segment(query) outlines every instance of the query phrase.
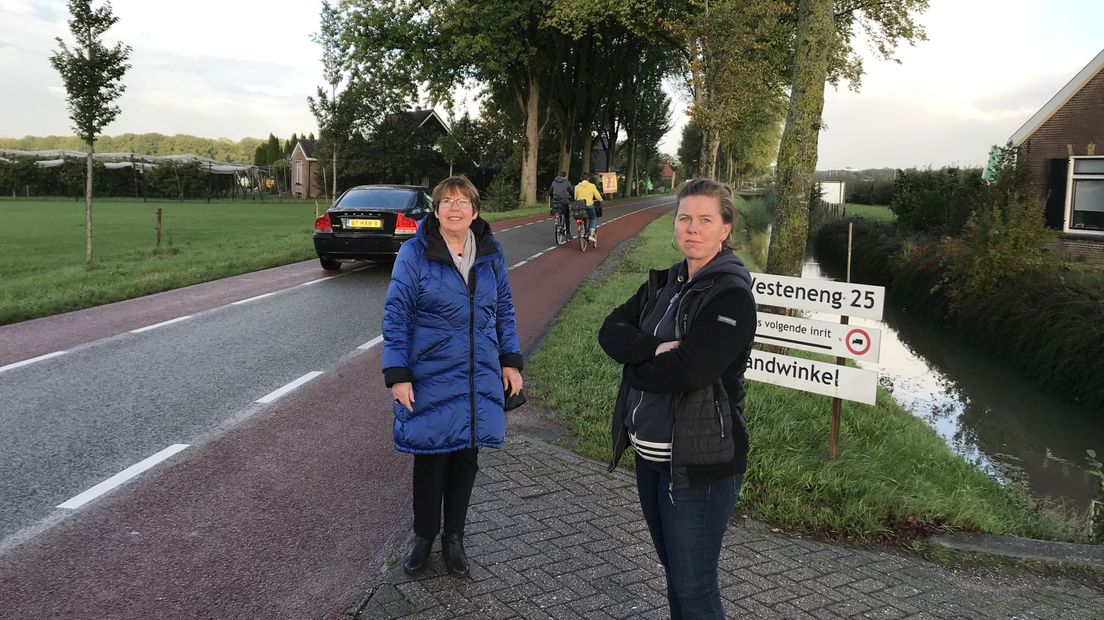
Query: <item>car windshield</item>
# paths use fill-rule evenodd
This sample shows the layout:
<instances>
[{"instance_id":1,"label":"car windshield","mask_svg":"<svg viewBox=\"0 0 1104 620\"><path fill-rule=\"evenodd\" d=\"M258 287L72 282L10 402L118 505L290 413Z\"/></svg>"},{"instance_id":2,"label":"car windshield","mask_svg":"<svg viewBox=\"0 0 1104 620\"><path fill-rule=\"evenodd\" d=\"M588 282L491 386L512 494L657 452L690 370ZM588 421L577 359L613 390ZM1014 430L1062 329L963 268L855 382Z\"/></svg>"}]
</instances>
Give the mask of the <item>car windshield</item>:
<instances>
[{"instance_id":1,"label":"car windshield","mask_svg":"<svg viewBox=\"0 0 1104 620\"><path fill-rule=\"evenodd\" d=\"M348 210L355 209L403 210L412 206L414 201L418 196L419 192L405 189L383 188L372 189L353 190L344 195L336 206L336 208Z\"/></svg>"}]
</instances>

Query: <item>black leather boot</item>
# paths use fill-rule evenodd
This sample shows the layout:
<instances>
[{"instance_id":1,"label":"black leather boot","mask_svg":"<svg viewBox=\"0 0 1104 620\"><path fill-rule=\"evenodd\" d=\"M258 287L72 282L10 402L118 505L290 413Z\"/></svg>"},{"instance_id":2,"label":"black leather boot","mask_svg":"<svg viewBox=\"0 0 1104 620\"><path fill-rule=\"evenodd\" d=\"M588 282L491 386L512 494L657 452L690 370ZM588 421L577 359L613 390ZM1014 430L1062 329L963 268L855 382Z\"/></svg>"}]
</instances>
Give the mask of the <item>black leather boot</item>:
<instances>
[{"instance_id":1,"label":"black leather boot","mask_svg":"<svg viewBox=\"0 0 1104 620\"><path fill-rule=\"evenodd\" d=\"M463 533L445 533L442 538L442 553L448 572L455 577L462 577L469 575L469 564L463 544Z\"/></svg>"},{"instance_id":2,"label":"black leather boot","mask_svg":"<svg viewBox=\"0 0 1104 620\"><path fill-rule=\"evenodd\" d=\"M424 566L431 551L434 539L416 536L409 550L406 558L403 564L404 571L409 574L420 571Z\"/></svg>"}]
</instances>

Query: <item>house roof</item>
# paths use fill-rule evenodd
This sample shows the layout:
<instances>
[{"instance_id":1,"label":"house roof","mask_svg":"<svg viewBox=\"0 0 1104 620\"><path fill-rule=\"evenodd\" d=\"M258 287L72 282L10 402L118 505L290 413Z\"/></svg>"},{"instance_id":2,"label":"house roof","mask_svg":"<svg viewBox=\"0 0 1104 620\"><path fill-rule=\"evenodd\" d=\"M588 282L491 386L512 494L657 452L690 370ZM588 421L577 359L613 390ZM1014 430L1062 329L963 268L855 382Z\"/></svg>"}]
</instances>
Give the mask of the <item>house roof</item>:
<instances>
[{"instance_id":1,"label":"house roof","mask_svg":"<svg viewBox=\"0 0 1104 620\"><path fill-rule=\"evenodd\" d=\"M1089 82L1094 77L1104 68L1104 50L1100 51L1088 64L1039 110L1017 131L1009 138L1014 146L1020 146Z\"/></svg>"},{"instance_id":2,"label":"house roof","mask_svg":"<svg viewBox=\"0 0 1104 620\"><path fill-rule=\"evenodd\" d=\"M396 113L388 114L387 118L393 122L398 120L402 116L410 116L416 124L418 128L434 123L438 124L443 131L451 134L451 130L445 121L432 109L416 109L401 111Z\"/></svg>"},{"instance_id":3,"label":"house roof","mask_svg":"<svg viewBox=\"0 0 1104 620\"><path fill-rule=\"evenodd\" d=\"M295 151L302 151L304 159L311 160L316 159L314 155L316 140L301 139L297 141L296 146L288 158L289 160L294 158Z\"/></svg>"}]
</instances>

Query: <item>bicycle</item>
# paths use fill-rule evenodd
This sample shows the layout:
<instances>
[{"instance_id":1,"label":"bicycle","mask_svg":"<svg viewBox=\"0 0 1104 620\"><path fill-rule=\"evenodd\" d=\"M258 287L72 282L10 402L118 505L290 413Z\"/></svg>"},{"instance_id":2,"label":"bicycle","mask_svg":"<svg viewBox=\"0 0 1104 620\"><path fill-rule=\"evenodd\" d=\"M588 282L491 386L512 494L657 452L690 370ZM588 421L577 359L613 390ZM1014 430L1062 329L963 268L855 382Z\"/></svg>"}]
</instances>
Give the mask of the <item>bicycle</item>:
<instances>
[{"instance_id":1,"label":"bicycle","mask_svg":"<svg viewBox=\"0 0 1104 620\"><path fill-rule=\"evenodd\" d=\"M593 240L588 236L589 228L589 216L586 205L584 201L575 201L571 203L572 216L576 223L577 233L580 245L580 251L585 252L589 246L597 247L597 243L596 236Z\"/></svg>"},{"instance_id":2,"label":"bicycle","mask_svg":"<svg viewBox=\"0 0 1104 620\"><path fill-rule=\"evenodd\" d=\"M554 238L557 246L566 244L570 239L570 235L563 205L559 204L555 204L550 201L550 210L554 217L555 223Z\"/></svg>"}]
</instances>

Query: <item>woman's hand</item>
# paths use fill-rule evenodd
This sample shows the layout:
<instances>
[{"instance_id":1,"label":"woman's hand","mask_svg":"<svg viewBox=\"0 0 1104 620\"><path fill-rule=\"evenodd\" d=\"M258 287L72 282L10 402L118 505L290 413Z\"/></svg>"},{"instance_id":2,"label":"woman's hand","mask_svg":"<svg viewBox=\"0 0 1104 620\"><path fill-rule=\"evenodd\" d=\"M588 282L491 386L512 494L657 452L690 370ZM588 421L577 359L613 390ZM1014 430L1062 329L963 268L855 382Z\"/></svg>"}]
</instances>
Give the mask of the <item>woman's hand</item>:
<instances>
[{"instance_id":1,"label":"woman's hand","mask_svg":"<svg viewBox=\"0 0 1104 620\"><path fill-rule=\"evenodd\" d=\"M390 390L395 401L400 403L412 413L413 411L413 405L415 401L411 382L400 382L392 385Z\"/></svg>"},{"instance_id":2,"label":"woman's hand","mask_svg":"<svg viewBox=\"0 0 1104 620\"><path fill-rule=\"evenodd\" d=\"M679 341L668 341L662 343L657 347L655 352L655 356L658 356L663 353L671 351L679 347Z\"/></svg>"},{"instance_id":3,"label":"woman's hand","mask_svg":"<svg viewBox=\"0 0 1104 620\"><path fill-rule=\"evenodd\" d=\"M503 387L505 392L512 395L520 392L523 387L523 380L520 372L517 368L509 367L503 367L502 372Z\"/></svg>"}]
</instances>

